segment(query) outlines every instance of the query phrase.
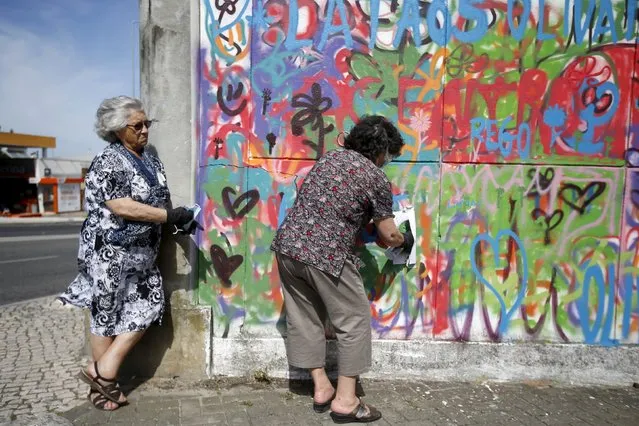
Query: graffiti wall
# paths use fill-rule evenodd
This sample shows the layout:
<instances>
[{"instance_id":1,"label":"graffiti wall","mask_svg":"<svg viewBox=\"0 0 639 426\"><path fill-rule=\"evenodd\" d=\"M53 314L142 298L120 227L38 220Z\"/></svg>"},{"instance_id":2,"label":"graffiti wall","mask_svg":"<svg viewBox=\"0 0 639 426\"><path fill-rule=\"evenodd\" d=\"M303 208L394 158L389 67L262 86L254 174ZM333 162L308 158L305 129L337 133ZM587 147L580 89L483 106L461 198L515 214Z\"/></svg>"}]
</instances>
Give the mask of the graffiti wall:
<instances>
[{"instance_id":1,"label":"graffiti wall","mask_svg":"<svg viewBox=\"0 0 639 426\"><path fill-rule=\"evenodd\" d=\"M381 114L396 122L407 144L401 157L384 169L393 184L395 207L414 205L418 218L418 264L412 270L391 265L376 242L375 228L363 229L357 250L366 265L362 272L370 301L376 338L475 341L573 342L602 345L639 344L639 168L639 80L637 74L637 0L369 0L202 0L200 19L199 108L199 160L198 187L205 229L199 236L199 302L214 307L216 337L277 336L285 331L277 267L268 246L309 170L320 155L339 146L339 132L348 131L362 114Z\"/></svg>"}]
</instances>

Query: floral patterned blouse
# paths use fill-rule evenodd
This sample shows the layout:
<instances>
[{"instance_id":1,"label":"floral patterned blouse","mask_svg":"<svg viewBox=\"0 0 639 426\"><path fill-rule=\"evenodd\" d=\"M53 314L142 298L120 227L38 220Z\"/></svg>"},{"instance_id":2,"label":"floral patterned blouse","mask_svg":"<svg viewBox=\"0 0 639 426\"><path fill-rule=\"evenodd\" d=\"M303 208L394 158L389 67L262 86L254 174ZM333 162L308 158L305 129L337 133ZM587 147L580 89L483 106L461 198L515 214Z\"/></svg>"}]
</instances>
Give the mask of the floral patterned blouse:
<instances>
[{"instance_id":1,"label":"floral patterned blouse","mask_svg":"<svg viewBox=\"0 0 639 426\"><path fill-rule=\"evenodd\" d=\"M319 159L306 178L299 191L296 200L276 234L271 247L273 251L286 255L338 278L347 259L359 267L363 264L353 253L357 235L363 226L373 220L394 217L392 209L393 203L390 183L384 172L371 161L356 151L345 149L339 149L327 153Z\"/></svg>"},{"instance_id":2,"label":"floral patterned blouse","mask_svg":"<svg viewBox=\"0 0 639 426\"><path fill-rule=\"evenodd\" d=\"M59 297L62 302L89 309L91 314L91 332L96 335L111 336L143 330L156 321L161 320L164 309L164 294L160 272L156 263L161 237L161 225L152 223L128 220L114 214L106 205L106 201L129 197L136 201L155 207L164 208L169 204L170 196L163 164L157 157L145 151L140 159L132 154L118 142L109 145L94 159L85 178L87 218L82 226L78 256L79 274L64 293Z\"/></svg>"}]
</instances>

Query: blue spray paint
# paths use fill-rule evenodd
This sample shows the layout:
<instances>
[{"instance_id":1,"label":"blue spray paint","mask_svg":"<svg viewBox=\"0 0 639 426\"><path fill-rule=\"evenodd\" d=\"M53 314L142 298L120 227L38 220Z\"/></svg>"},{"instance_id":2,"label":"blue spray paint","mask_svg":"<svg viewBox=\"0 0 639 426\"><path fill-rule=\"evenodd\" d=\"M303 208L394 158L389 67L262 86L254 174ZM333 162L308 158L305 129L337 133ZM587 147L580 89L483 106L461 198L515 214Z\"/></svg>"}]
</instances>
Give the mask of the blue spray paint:
<instances>
[{"instance_id":1,"label":"blue spray paint","mask_svg":"<svg viewBox=\"0 0 639 426\"><path fill-rule=\"evenodd\" d=\"M514 11L514 5L516 0L508 0L507 9L507 18L510 30L513 36L517 41L521 41L523 39L526 27L526 24L530 15L531 7L530 0L523 0L523 11L521 15L520 14L519 26L515 26L514 17L513 15Z\"/></svg>"},{"instance_id":2,"label":"blue spray paint","mask_svg":"<svg viewBox=\"0 0 639 426\"><path fill-rule=\"evenodd\" d=\"M228 61L232 61L236 55L230 55L228 52L218 49L216 41L220 35L231 29L241 21L244 19L246 11L251 2L245 2L242 8L235 16L233 20L224 26L220 27L210 2L209 0L203 2L205 9L205 26L207 37L210 41L211 49L211 57L215 63L217 57L225 58ZM210 71L211 75L216 77L216 71L213 66ZM243 43L245 40L241 40Z\"/></svg>"},{"instance_id":3,"label":"blue spray paint","mask_svg":"<svg viewBox=\"0 0 639 426\"><path fill-rule=\"evenodd\" d=\"M573 20L572 24L574 27L575 41L578 45L582 43L590 25L595 8L595 1L591 0L588 0L588 8L586 13L585 20L582 21L582 6L583 8L582 0L575 0L573 12ZM568 8L566 8L565 10L564 25L565 23L564 31L569 31L570 27Z\"/></svg>"},{"instance_id":4,"label":"blue spray paint","mask_svg":"<svg viewBox=\"0 0 639 426\"><path fill-rule=\"evenodd\" d=\"M342 0L329 0L327 6L327 13L325 23L318 46L318 49L322 50L325 45L329 35L341 32L343 33L346 47L352 49L353 45L353 41L344 4ZM339 26L334 26L333 21L336 2L341 22Z\"/></svg>"},{"instance_id":5,"label":"blue spray paint","mask_svg":"<svg viewBox=\"0 0 639 426\"><path fill-rule=\"evenodd\" d=\"M470 251L470 258L472 270L475 275L485 287L489 289L498 300L501 308L501 319L498 332L503 335L507 330L512 317L519 309L522 303L526 293L528 278L528 266L527 257L524 245L519 238L513 231L507 229L499 231L495 238L486 233L477 235L471 244ZM477 266L476 252L476 248L481 242L485 242L491 247L495 262L495 267L499 267L499 240L503 237L507 237L512 238L518 247L521 258L522 272L520 276L520 288L513 306L508 310L505 302L499 291L489 283L479 270Z\"/></svg>"},{"instance_id":6,"label":"blue spray paint","mask_svg":"<svg viewBox=\"0 0 639 426\"><path fill-rule=\"evenodd\" d=\"M521 159L529 159L530 155L531 143L531 130L527 122L519 124L517 137L518 145L518 151ZM525 135L525 140L522 141L522 135ZM525 142L525 145L522 145L522 142Z\"/></svg>"},{"instance_id":7,"label":"blue spray paint","mask_svg":"<svg viewBox=\"0 0 639 426\"><path fill-rule=\"evenodd\" d=\"M579 316L579 320L584 337L584 343L589 344L595 344L600 333L602 334L598 343L605 346L617 345L617 341L610 338L612 331L614 316L614 288L615 268L612 264L608 266L608 282L607 307L604 302L606 299L606 287L605 280L600 265L595 265L587 266L584 276L582 287L582 295L576 302L577 309ZM589 298L590 286L593 281L596 286L597 296L597 310L594 322L590 327L590 307Z\"/></svg>"},{"instance_id":8,"label":"blue spray paint","mask_svg":"<svg viewBox=\"0 0 639 426\"><path fill-rule=\"evenodd\" d=\"M624 277L624 293L623 297L624 307L622 323L622 339L628 339L630 332L630 327L632 319L633 296L634 294L633 289L633 285L636 281L639 285L639 280L635 279L632 274L626 273ZM639 313L639 290L637 293L637 313Z\"/></svg>"},{"instance_id":9,"label":"blue spray paint","mask_svg":"<svg viewBox=\"0 0 639 426\"><path fill-rule=\"evenodd\" d=\"M286 40L285 39L284 45L287 50L292 51L298 50L308 46L312 45L312 40L297 40L297 32L299 15L299 9L297 0L289 0L289 22Z\"/></svg>"},{"instance_id":10,"label":"blue spray paint","mask_svg":"<svg viewBox=\"0 0 639 426\"><path fill-rule=\"evenodd\" d=\"M513 120L512 117L507 117L500 123L496 120L486 119L482 117L477 117L470 120L471 127L470 142L473 147L476 141L478 145L484 142L486 147L489 152L499 151L503 157L508 157L512 152L513 141L517 138L518 148L518 153L522 159L528 159L530 154L531 138L531 131L529 126L526 122L519 124L516 135L511 134L507 128L509 123ZM497 133L493 130L499 123L499 128Z\"/></svg>"},{"instance_id":11,"label":"blue spray paint","mask_svg":"<svg viewBox=\"0 0 639 426\"><path fill-rule=\"evenodd\" d=\"M626 39L630 40L634 38L634 34L636 21L637 7L637 0L626 0L626 8L627 24L625 36Z\"/></svg>"},{"instance_id":12,"label":"blue spray paint","mask_svg":"<svg viewBox=\"0 0 639 426\"><path fill-rule=\"evenodd\" d=\"M600 0L599 7L599 12L593 33L593 39L597 39L601 36L603 36L606 32L610 31L612 40L613 43L617 43L618 39L616 30L614 24L614 16L613 12L612 5L609 0ZM606 22L604 27L604 18Z\"/></svg>"},{"instance_id":13,"label":"blue spray paint","mask_svg":"<svg viewBox=\"0 0 639 426\"><path fill-rule=\"evenodd\" d=\"M538 22L537 37L536 35L537 40L542 41L549 40L557 37L553 34L544 33L545 21L545 0L539 0L539 15Z\"/></svg>"},{"instance_id":14,"label":"blue spray paint","mask_svg":"<svg viewBox=\"0 0 639 426\"><path fill-rule=\"evenodd\" d=\"M474 6L482 1L480 0L461 0L459 6L459 15L466 20L476 22L474 28L468 31L461 30L455 26L452 26L452 34L460 41L466 43L472 43L478 41L486 34L488 27L488 20L484 11Z\"/></svg>"},{"instance_id":15,"label":"blue spray paint","mask_svg":"<svg viewBox=\"0 0 639 426\"><path fill-rule=\"evenodd\" d=\"M398 47L407 29L411 30L415 46L421 46L420 21L420 10L418 0L406 0L403 5L401 17L397 24L397 30L393 42L394 48Z\"/></svg>"},{"instance_id":16,"label":"blue spray paint","mask_svg":"<svg viewBox=\"0 0 639 426\"><path fill-rule=\"evenodd\" d=\"M444 47L448 42L450 38L450 16L446 2L443 0L433 0L428 10L427 19L428 29L431 39L437 44ZM438 28L437 16L441 11L444 21L440 28Z\"/></svg>"},{"instance_id":17,"label":"blue spray paint","mask_svg":"<svg viewBox=\"0 0 639 426\"><path fill-rule=\"evenodd\" d=\"M618 108L618 103L620 98L618 86L610 82L605 82L595 87L590 86L589 81L585 80L580 89L580 94L583 95L586 90L594 89L597 99L601 98L606 93L611 94L612 100L609 109L604 115L597 115L595 111L596 106L594 102L586 106L580 113L580 118L584 120L587 124L587 129L580 141L573 137L566 138L567 143L578 152L586 154L595 154L603 152L604 148L603 142L594 140L594 132L596 127L607 124L613 117Z\"/></svg>"},{"instance_id":18,"label":"blue spray paint","mask_svg":"<svg viewBox=\"0 0 639 426\"><path fill-rule=\"evenodd\" d=\"M379 16L380 0L370 0L370 39L368 45L369 49L373 49L377 38L377 34L379 25Z\"/></svg>"}]
</instances>

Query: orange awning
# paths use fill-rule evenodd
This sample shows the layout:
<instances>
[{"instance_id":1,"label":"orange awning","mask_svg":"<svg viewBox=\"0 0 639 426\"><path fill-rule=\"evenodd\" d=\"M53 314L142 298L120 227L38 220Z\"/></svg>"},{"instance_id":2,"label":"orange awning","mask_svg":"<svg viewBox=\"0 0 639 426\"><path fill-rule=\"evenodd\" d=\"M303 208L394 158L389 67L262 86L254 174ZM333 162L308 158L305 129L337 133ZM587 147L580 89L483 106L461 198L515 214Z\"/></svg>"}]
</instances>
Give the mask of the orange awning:
<instances>
[{"instance_id":1,"label":"orange awning","mask_svg":"<svg viewBox=\"0 0 639 426\"><path fill-rule=\"evenodd\" d=\"M56 148L56 138L54 137L32 135L15 133L0 132L0 145L33 148Z\"/></svg>"}]
</instances>

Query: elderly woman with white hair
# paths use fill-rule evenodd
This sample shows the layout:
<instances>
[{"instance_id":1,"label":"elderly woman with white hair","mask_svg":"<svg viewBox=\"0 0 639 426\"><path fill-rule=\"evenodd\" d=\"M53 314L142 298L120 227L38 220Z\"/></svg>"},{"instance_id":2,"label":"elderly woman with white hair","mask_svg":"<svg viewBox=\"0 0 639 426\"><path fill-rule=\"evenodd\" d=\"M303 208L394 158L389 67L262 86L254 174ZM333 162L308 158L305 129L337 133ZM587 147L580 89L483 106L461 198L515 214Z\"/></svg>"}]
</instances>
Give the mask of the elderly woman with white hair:
<instances>
[{"instance_id":1,"label":"elderly woman with white hair","mask_svg":"<svg viewBox=\"0 0 639 426\"><path fill-rule=\"evenodd\" d=\"M170 194L162 161L144 149L148 142L148 130L152 123L148 120L141 102L134 98L120 96L102 101L96 113L96 133L109 144L93 161L85 178L87 218L82 226L78 258L79 274L60 298L62 302L90 310L91 345L93 360L80 374L80 378L91 386L88 398L97 409L114 410L128 403L116 380L119 368L125 357L151 324L162 319L164 305L164 296L161 277L156 262L160 240L161 223L168 223L183 229L193 223L193 211L182 207L169 209Z\"/></svg>"}]
</instances>

